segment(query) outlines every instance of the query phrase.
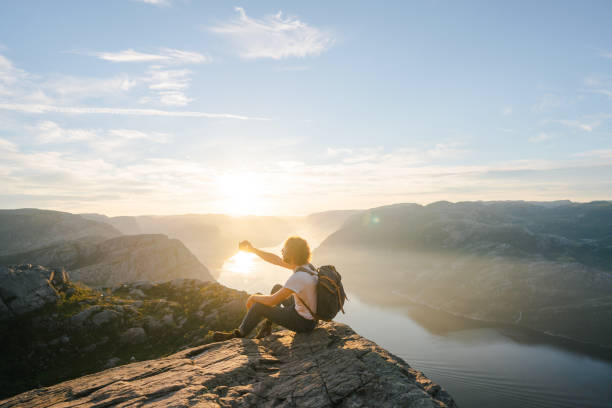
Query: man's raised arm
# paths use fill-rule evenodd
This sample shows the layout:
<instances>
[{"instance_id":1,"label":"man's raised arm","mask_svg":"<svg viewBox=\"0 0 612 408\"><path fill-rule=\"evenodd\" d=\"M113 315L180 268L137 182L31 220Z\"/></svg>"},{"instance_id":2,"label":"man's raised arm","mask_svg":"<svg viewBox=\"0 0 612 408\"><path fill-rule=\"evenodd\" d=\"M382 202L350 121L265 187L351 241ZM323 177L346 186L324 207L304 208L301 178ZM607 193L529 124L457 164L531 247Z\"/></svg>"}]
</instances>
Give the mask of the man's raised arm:
<instances>
[{"instance_id":1,"label":"man's raised arm","mask_svg":"<svg viewBox=\"0 0 612 408\"><path fill-rule=\"evenodd\" d=\"M255 254L265 261L283 267L290 269L294 269L294 266L285 262L278 256L272 253L260 250L252 246L249 241L243 241L239 243L239 249L244 251L253 253Z\"/></svg>"}]
</instances>

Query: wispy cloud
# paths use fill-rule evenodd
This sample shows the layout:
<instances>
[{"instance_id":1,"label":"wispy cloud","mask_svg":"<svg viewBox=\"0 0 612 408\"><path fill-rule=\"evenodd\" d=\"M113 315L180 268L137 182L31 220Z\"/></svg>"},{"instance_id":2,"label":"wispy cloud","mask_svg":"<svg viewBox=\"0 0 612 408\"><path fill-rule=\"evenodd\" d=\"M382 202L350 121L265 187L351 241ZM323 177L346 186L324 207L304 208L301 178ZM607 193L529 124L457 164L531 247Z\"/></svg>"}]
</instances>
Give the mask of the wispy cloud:
<instances>
[{"instance_id":1,"label":"wispy cloud","mask_svg":"<svg viewBox=\"0 0 612 408\"><path fill-rule=\"evenodd\" d=\"M512 106L506 106L502 108L501 112L503 116L508 116L512 115L513 111L513 110Z\"/></svg>"},{"instance_id":2,"label":"wispy cloud","mask_svg":"<svg viewBox=\"0 0 612 408\"><path fill-rule=\"evenodd\" d=\"M609 77L603 76L597 76L594 75L587 77L584 81L586 87L588 87L582 91L586 92L604 95L608 97L608 98L612 98L612 81Z\"/></svg>"},{"instance_id":3,"label":"wispy cloud","mask_svg":"<svg viewBox=\"0 0 612 408\"><path fill-rule=\"evenodd\" d=\"M17 150L17 146L13 143L5 139L0 138L0 151L11 152L16 152Z\"/></svg>"},{"instance_id":4,"label":"wispy cloud","mask_svg":"<svg viewBox=\"0 0 612 408\"><path fill-rule=\"evenodd\" d=\"M208 56L197 52L168 48L163 48L154 53L146 52L141 52L130 49L117 52L76 52L76 53L93 56L102 60L118 63L153 63L145 74L135 79L135 83L146 84L152 95L139 98L141 103L148 103L157 101L163 105L170 106L185 106L194 100L186 95L186 91L189 87L193 71L186 69L181 69L177 67L183 65L207 63L213 60Z\"/></svg>"},{"instance_id":5,"label":"wispy cloud","mask_svg":"<svg viewBox=\"0 0 612 408\"><path fill-rule=\"evenodd\" d=\"M306 71L310 70L310 66L286 66L282 67L275 67L274 70L278 72L291 72Z\"/></svg>"},{"instance_id":6,"label":"wispy cloud","mask_svg":"<svg viewBox=\"0 0 612 408\"><path fill-rule=\"evenodd\" d=\"M117 137L126 140L147 140L159 143L166 143L170 141L170 137L167 133L157 132L145 132L137 130L129 129L115 129L108 131L109 135Z\"/></svg>"},{"instance_id":7,"label":"wispy cloud","mask_svg":"<svg viewBox=\"0 0 612 408\"><path fill-rule=\"evenodd\" d=\"M553 139L553 135L549 133L542 132L538 134L538 135L530 137L529 140L530 142L534 143L538 143L546 141L551 139L552 137Z\"/></svg>"},{"instance_id":8,"label":"wispy cloud","mask_svg":"<svg viewBox=\"0 0 612 408\"><path fill-rule=\"evenodd\" d=\"M128 49L116 52L74 52L80 54L93 56L100 59L113 62L134 63L142 62L149 63L153 62L157 63L174 64L194 64L211 62L211 57L197 52L166 48L162 48L156 53L148 53L136 51L132 49Z\"/></svg>"},{"instance_id":9,"label":"wispy cloud","mask_svg":"<svg viewBox=\"0 0 612 408\"><path fill-rule=\"evenodd\" d=\"M270 120L269 118L257 117L252 117L232 114L218 113L211 113L195 111L170 111L155 109L123 108L105 107L78 107L56 106L37 104L28 104L0 103L0 109L36 114L53 113L58 113L72 115L104 114L115 115L146 116L188 117L199 118L219 118L245 120Z\"/></svg>"},{"instance_id":10,"label":"wispy cloud","mask_svg":"<svg viewBox=\"0 0 612 408\"><path fill-rule=\"evenodd\" d=\"M604 58L611 59L612 59L612 51L608 50L605 50L600 48L596 48L597 51L599 56Z\"/></svg>"},{"instance_id":11,"label":"wispy cloud","mask_svg":"<svg viewBox=\"0 0 612 408\"><path fill-rule=\"evenodd\" d=\"M118 75L108 78L93 78L56 75L50 77L34 76L23 70L16 68L10 60L0 54L0 95L4 97L0 104L0 109L35 114L56 113L73 115L104 114L142 116L192 117L209 118L220 118L246 120L269 120L269 118L223 113L213 113L197 111L170 111L159 109L82 106L92 99L107 97L115 99L120 96L126 97L135 90L145 88L150 92L148 96L140 96L139 101L145 103L154 101L169 106L184 106L193 100L185 94L191 82L192 70L154 65L143 76L133 77L126 75Z\"/></svg>"},{"instance_id":12,"label":"wispy cloud","mask_svg":"<svg viewBox=\"0 0 612 408\"><path fill-rule=\"evenodd\" d=\"M96 132L91 130L79 129L62 129L57 123L50 121L43 121L33 128L34 131L37 135L37 140L41 143L62 143L80 141L88 141L96 139Z\"/></svg>"},{"instance_id":13,"label":"wispy cloud","mask_svg":"<svg viewBox=\"0 0 612 408\"><path fill-rule=\"evenodd\" d=\"M169 6L172 4L172 0L131 0L134 1L149 4L157 6Z\"/></svg>"},{"instance_id":14,"label":"wispy cloud","mask_svg":"<svg viewBox=\"0 0 612 408\"><path fill-rule=\"evenodd\" d=\"M156 94L162 104L170 106L184 106L191 102L193 99L187 97L184 91L190 86L191 77L192 71L185 69L180 69L170 70L159 67L154 67L147 72L147 76L143 80L149 83L148 88ZM141 101L147 101L146 97Z\"/></svg>"},{"instance_id":15,"label":"wispy cloud","mask_svg":"<svg viewBox=\"0 0 612 408\"><path fill-rule=\"evenodd\" d=\"M137 80L126 75L119 75L108 78L98 78L78 77L58 75L46 79L40 86L48 93L62 97L95 96L127 92L135 88L139 84Z\"/></svg>"},{"instance_id":16,"label":"wispy cloud","mask_svg":"<svg viewBox=\"0 0 612 408\"><path fill-rule=\"evenodd\" d=\"M462 143L458 142L448 142L444 143L437 143L434 147L427 150L426 153L429 158L436 159L457 158L461 158L470 151L467 149L461 148Z\"/></svg>"},{"instance_id":17,"label":"wispy cloud","mask_svg":"<svg viewBox=\"0 0 612 408\"><path fill-rule=\"evenodd\" d=\"M16 68L12 62L4 56L0 54L0 95L8 95L12 93L11 87L15 85L18 82L29 78L29 75L23 70Z\"/></svg>"},{"instance_id":18,"label":"wispy cloud","mask_svg":"<svg viewBox=\"0 0 612 408\"><path fill-rule=\"evenodd\" d=\"M590 132L595 128L601 124L600 120L583 121L577 120L567 120L564 119L560 120L551 120L551 122L555 122L560 124L566 127L571 128L578 129L583 131Z\"/></svg>"},{"instance_id":19,"label":"wispy cloud","mask_svg":"<svg viewBox=\"0 0 612 408\"><path fill-rule=\"evenodd\" d=\"M612 149L596 149L598 150L593 150L582 152L581 152L574 154L574 156L581 157L592 157L604 159L612 159Z\"/></svg>"},{"instance_id":20,"label":"wispy cloud","mask_svg":"<svg viewBox=\"0 0 612 408\"><path fill-rule=\"evenodd\" d=\"M171 139L169 134L158 132L147 132L131 129L113 129L109 130L93 129L70 129L61 127L57 122L48 121L43 121L29 129L36 135L36 140L42 144L86 143L95 148L102 145L109 146L109 145L116 146L124 144L126 142L143 140L160 143L166 143Z\"/></svg>"},{"instance_id":21,"label":"wispy cloud","mask_svg":"<svg viewBox=\"0 0 612 408\"><path fill-rule=\"evenodd\" d=\"M334 44L335 40L329 31L311 26L295 17L283 16L282 12L259 19L248 17L243 7L234 7L239 16L226 23L210 28L212 32L224 37L234 46L239 56L246 59L269 58L278 60L291 57L299 57L316 56L327 50Z\"/></svg>"},{"instance_id":22,"label":"wispy cloud","mask_svg":"<svg viewBox=\"0 0 612 408\"><path fill-rule=\"evenodd\" d=\"M531 108L532 112L539 113L549 112L553 110L562 106L564 102L562 97L552 93L548 93L541 96L538 102L534 104Z\"/></svg>"},{"instance_id":23,"label":"wispy cloud","mask_svg":"<svg viewBox=\"0 0 612 408\"><path fill-rule=\"evenodd\" d=\"M404 163L404 165L418 165L441 159L460 158L464 156L470 150L462 148L462 143L458 142L440 142L431 147L423 148L409 148L403 147L391 152L386 152L383 146L356 148L335 148L327 147L325 153L328 158L332 158L346 164L386 162L391 163L398 161Z\"/></svg>"}]
</instances>

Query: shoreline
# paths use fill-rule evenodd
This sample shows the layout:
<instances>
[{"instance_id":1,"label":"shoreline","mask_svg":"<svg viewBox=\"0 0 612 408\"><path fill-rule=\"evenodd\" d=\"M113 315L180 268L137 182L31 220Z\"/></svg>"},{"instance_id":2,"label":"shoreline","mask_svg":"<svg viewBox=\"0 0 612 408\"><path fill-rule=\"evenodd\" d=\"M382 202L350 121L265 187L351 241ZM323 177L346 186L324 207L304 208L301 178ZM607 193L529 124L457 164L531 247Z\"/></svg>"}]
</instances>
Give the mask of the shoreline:
<instances>
[{"instance_id":1,"label":"shoreline","mask_svg":"<svg viewBox=\"0 0 612 408\"><path fill-rule=\"evenodd\" d=\"M500 329L520 330L531 336L542 339L551 341L552 345L559 346L574 352L581 352L581 354L596 354L598 358L602 358L612 362L612 345L610 346L581 340L555 333L540 330L519 324L514 324L506 322L479 318L456 313L428 304L414 301L410 296L403 294L396 290L390 292L395 296L408 300L412 305L422 307L458 318L464 319L473 322L488 324ZM525 342L523 338L513 335L504 331L504 334L516 341Z\"/></svg>"}]
</instances>

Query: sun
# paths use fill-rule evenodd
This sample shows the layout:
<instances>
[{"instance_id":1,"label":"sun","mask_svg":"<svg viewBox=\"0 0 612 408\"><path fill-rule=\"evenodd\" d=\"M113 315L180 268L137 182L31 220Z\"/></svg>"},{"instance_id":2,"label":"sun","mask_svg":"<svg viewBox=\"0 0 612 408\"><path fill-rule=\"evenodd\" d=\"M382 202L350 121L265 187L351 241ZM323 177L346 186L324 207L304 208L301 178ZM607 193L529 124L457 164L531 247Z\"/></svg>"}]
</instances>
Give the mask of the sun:
<instances>
[{"instance_id":1,"label":"sun","mask_svg":"<svg viewBox=\"0 0 612 408\"><path fill-rule=\"evenodd\" d=\"M230 258L224 263L223 268L231 272L240 274L245 275L249 274L253 269L253 263L255 258L254 254L242 251L240 251Z\"/></svg>"},{"instance_id":2,"label":"sun","mask_svg":"<svg viewBox=\"0 0 612 408\"><path fill-rule=\"evenodd\" d=\"M228 174L217 177L217 184L219 196L218 203L221 207L223 213L231 215L237 215L258 214L262 213L264 202L261 198L263 187L261 180L255 174L249 173L242 173L238 174Z\"/></svg>"}]
</instances>

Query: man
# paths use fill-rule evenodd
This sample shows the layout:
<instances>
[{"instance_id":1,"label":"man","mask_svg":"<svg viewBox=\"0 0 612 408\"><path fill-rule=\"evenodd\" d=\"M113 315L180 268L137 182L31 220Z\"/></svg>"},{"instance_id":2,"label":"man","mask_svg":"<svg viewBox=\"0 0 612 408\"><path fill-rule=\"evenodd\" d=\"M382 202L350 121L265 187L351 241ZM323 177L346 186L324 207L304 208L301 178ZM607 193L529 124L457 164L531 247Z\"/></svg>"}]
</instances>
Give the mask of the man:
<instances>
[{"instance_id":1,"label":"man","mask_svg":"<svg viewBox=\"0 0 612 408\"><path fill-rule=\"evenodd\" d=\"M267 319L256 337L261 338L271 333L271 324L275 323L296 332L306 332L314 329L317 322L313 315L316 311L316 298L317 272L315 267L309 263L311 255L310 249L306 241L299 237L290 237L285 241L282 251L282 259L274 254L256 249L247 241L239 242L239 249L256 254L264 260L273 264L293 270L293 274L289 278L284 286L275 285L270 295L255 294L250 296L246 303L247 313L239 327L229 332L213 332L213 340L218 341L247 336L262 320ZM302 270L307 268L311 273Z\"/></svg>"}]
</instances>

